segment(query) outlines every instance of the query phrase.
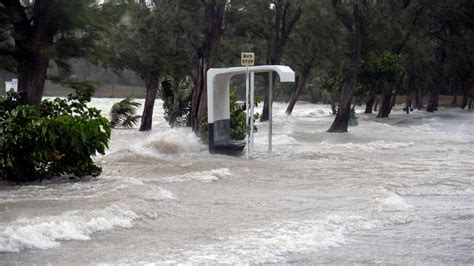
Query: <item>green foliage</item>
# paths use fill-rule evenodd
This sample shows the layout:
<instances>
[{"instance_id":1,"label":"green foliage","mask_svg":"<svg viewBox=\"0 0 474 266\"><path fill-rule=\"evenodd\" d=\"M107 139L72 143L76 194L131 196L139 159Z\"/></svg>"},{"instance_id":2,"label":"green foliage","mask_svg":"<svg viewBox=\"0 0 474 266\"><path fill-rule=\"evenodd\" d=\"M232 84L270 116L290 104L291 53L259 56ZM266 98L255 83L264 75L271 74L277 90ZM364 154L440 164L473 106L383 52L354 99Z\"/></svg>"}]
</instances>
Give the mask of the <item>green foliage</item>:
<instances>
[{"instance_id":1,"label":"green foliage","mask_svg":"<svg viewBox=\"0 0 474 266\"><path fill-rule=\"evenodd\" d=\"M245 103L240 105L237 101L237 97L235 88L231 88L230 93L230 114L231 126L230 124L231 132L231 139L236 140L241 140L245 139L246 129L246 107ZM255 101L254 106L257 107L260 102L260 98L255 96ZM255 113L253 117L254 121L258 121L259 113ZM257 128L254 124L254 132L257 132Z\"/></svg>"},{"instance_id":2,"label":"green foliage","mask_svg":"<svg viewBox=\"0 0 474 266\"><path fill-rule=\"evenodd\" d=\"M90 101L91 92L88 84L79 89L79 84L75 84L77 93L69 96L65 99L44 100L39 108L31 105L21 105L19 95L12 91L0 97L0 150L2 151L0 159L0 179L17 182L24 182L64 175L80 177L89 175L96 176L101 173L101 168L95 165L91 157L98 153L104 154L110 138L110 130L108 120L100 114L99 110L87 107L86 103Z\"/></svg>"},{"instance_id":3,"label":"green foliage","mask_svg":"<svg viewBox=\"0 0 474 266\"><path fill-rule=\"evenodd\" d=\"M386 51L379 55L372 54L368 56L368 59L363 61L361 65L359 66L358 81L363 87L367 88L367 92L370 94L378 94L382 93L386 86L397 82L404 70L404 67L402 63L402 56L388 51Z\"/></svg>"},{"instance_id":4,"label":"green foliage","mask_svg":"<svg viewBox=\"0 0 474 266\"><path fill-rule=\"evenodd\" d=\"M318 86L322 89L322 93L324 97L329 103L331 106L333 114L337 114L337 105L339 101L341 93L341 85L342 87L341 81L340 74L339 72L335 70L330 70L332 71L329 71L326 77L319 80L318 81Z\"/></svg>"},{"instance_id":5,"label":"green foliage","mask_svg":"<svg viewBox=\"0 0 474 266\"><path fill-rule=\"evenodd\" d=\"M177 114L177 122L182 126L188 125L188 119L191 107L191 100L192 96L191 85L191 79L184 79L183 81L179 81L178 87L179 93L179 110ZM161 98L163 101L164 117L168 122L170 119L170 117L173 110L173 106L174 98L172 86L173 80L167 79L162 82L161 91Z\"/></svg>"},{"instance_id":6,"label":"green foliage","mask_svg":"<svg viewBox=\"0 0 474 266\"><path fill-rule=\"evenodd\" d=\"M242 104L237 101L237 97L235 88L230 88L230 100L230 136L232 140L241 140L245 139L246 129L246 107L245 103ZM208 132L208 121L207 116L200 121L199 126L199 135L203 141L207 142ZM257 107L260 102L260 98L256 96L254 106ZM253 118L254 122L259 120L259 113L255 113ZM258 132L258 128L254 125L254 132Z\"/></svg>"},{"instance_id":7,"label":"green foliage","mask_svg":"<svg viewBox=\"0 0 474 266\"><path fill-rule=\"evenodd\" d=\"M110 112L110 118L111 116L110 125L111 128L130 128L134 126L138 123L138 119L142 116L136 115L137 108L142 104L135 102L132 98L128 97L113 105Z\"/></svg>"}]
</instances>

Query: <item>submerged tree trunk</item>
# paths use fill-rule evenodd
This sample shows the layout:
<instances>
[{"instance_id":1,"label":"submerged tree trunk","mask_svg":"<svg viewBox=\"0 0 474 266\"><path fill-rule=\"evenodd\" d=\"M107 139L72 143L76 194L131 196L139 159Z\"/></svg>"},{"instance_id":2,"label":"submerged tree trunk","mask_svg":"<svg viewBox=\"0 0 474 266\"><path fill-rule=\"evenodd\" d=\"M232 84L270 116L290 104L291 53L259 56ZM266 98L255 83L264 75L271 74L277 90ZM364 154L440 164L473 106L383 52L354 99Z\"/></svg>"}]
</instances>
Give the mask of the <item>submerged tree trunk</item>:
<instances>
[{"instance_id":1,"label":"submerged tree trunk","mask_svg":"<svg viewBox=\"0 0 474 266\"><path fill-rule=\"evenodd\" d=\"M386 89L383 94L382 97L382 102L379 111L377 115L377 118L387 118L390 112L390 107L392 95L392 90L390 89Z\"/></svg>"},{"instance_id":2,"label":"submerged tree trunk","mask_svg":"<svg viewBox=\"0 0 474 266\"><path fill-rule=\"evenodd\" d=\"M304 72L301 76L297 78L297 82L295 86L295 90L290 99L287 107L286 112L287 115L291 115L292 112L297 101L299 96L304 89L307 79L309 75L310 69L308 69L304 71Z\"/></svg>"},{"instance_id":3,"label":"submerged tree trunk","mask_svg":"<svg viewBox=\"0 0 474 266\"><path fill-rule=\"evenodd\" d=\"M428 112L432 112L437 111L440 92L441 88L440 88L444 75L445 77L445 72L444 67L445 69L446 55L446 45L444 41L441 42L436 50L436 65L435 72L432 78L433 85L426 110Z\"/></svg>"},{"instance_id":4,"label":"submerged tree trunk","mask_svg":"<svg viewBox=\"0 0 474 266\"><path fill-rule=\"evenodd\" d=\"M418 88L415 96L415 105L417 106L415 106L417 110L420 110L424 108L423 103L423 90L420 88Z\"/></svg>"},{"instance_id":5,"label":"submerged tree trunk","mask_svg":"<svg viewBox=\"0 0 474 266\"><path fill-rule=\"evenodd\" d=\"M471 110L473 107L474 91L474 87L471 86L470 93L470 100L468 105L468 109Z\"/></svg>"},{"instance_id":6,"label":"submerged tree trunk","mask_svg":"<svg viewBox=\"0 0 474 266\"><path fill-rule=\"evenodd\" d=\"M157 93L159 81L160 77L159 78L159 73L152 72L148 78L146 85L146 95L144 107L143 112L141 119L141 123L138 131L147 131L151 130L152 126L153 109Z\"/></svg>"},{"instance_id":7,"label":"submerged tree trunk","mask_svg":"<svg viewBox=\"0 0 474 266\"><path fill-rule=\"evenodd\" d=\"M327 132L333 133L338 132L342 133L347 132L349 119L351 110L351 104L353 91L357 81L357 67L358 67L361 55L363 39L365 35L365 20L363 10L360 10L362 5L366 5L367 1L363 1L358 5L353 5L353 17L354 21L348 21L346 15L343 10L341 10L337 0L332 0L332 5L339 20L343 23L351 38L351 50L349 66L343 75L341 96L338 107L338 111L334 120Z\"/></svg>"},{"instance_id":8,"label":"submerged tree trunk","mask_svg":"<svg viewBox=\"0 0 474 266\"><path fill-rule=\"evenodd\" d=\"M369 95L367 98L366 103L365 114L371 114L372 112L373 107L375 100L375 95Z\"/></svg>"},{"instance_id":9,"label":"submerged tree trunk","mask_svg":"<svg viewBox=\"0 0 474 266\"><path fill-rule=\"evenodd\" d=\"M429 98L428 103L426 109L427 112L432 112L437 111L437 104L439 97L439 90L440 92L439 84L434 84L432 89L429 95Z\"/></svg>"},{"instance_id":10,"label":"submerged tree trunk","mask_svg":"<svg viewBox=\"0 0 474 266\"><path fill-rule=\"evenodd\" d=\"M461 85L463 95L461 104L461 108L464 109L465 109L468 103L469 94L470 90L469 87L468 82L462 82Z\"/></svg>"}]
</instances>

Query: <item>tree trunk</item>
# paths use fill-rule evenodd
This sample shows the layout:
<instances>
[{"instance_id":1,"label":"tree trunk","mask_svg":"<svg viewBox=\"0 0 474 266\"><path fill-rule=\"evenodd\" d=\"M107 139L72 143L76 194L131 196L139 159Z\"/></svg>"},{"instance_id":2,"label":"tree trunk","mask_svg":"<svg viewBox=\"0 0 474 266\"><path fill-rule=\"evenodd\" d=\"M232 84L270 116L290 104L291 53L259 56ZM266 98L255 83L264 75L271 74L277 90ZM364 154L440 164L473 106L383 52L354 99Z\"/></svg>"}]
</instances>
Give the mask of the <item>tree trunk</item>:
<instances>
[{"instance_id":1,"label":"tree trunk","mask_svg":"<svg viewBox=\"0 0 474 266\"><path fill-rule=\"evenodd\" d=\"M388 117L391 107L390 109L392 94L392 90L390 89L385 89L385 90L382 96L382 102L379 111L377 115L377 118L384 118Z\"/></svg>"},{"instance_id":2,"label":"tree trunk","mask_svg":"<svg viewBox=\"0 0 474 266\"><path fill-rule=\"evenodd\" d=\"M373 107L375 100L375 95L370 95L367 97L366 104L366 108L364 113L367 114L371 114L372 112Z\"/></svg>"},{"instance_id":3,"label":"tree trunk","mask_svg":"<svg viewBox=\"0 0 474 266\"><path fill-rule=\"evenodd\" d=\"M474 91L474 87L471 87L470 92L470 97L471 95L470 100L468 106L468 108L470 111L473 107Z\"/></svg>"},{"instance_id":4,"label":"tree trunk","mask_svg":"<svg viewBox=\"0 0 474 266\"><path fill-rule=\"evenodd\" d=\"M22 96L22 103L40 106L39 105L42 99L49 61L49 56L45 50L52 45L55 33L55 29L48 29L47 24L48 12L50 5L54 5L55 1L37 0L34 4L34 22L32 26L25 18L13 26L17 36L15 40L18 52L16 57L17 61L18 86L18 90Z\"/></svg>"},{"instance_id":5,"label":"tree trunk","mask_svg":"<svg viewBox=\"0 0 474 266\"><path fill-rule=\"evenodd\" d=\"M180 81L179 79L175 79L174 78L172 87L173 95L173 104L172 109L169 120L169 123L171 127L175 127L177 124L177 117L179 112L180 106L180 96L179 89Z\"/></svg>"},{"instance_id":6,"label":"tree trunk","mask_svg":"<svg viewBox=\"0 0 474 266\"><path fill-rule=\"evenodd\" d=\"M203 95L207 88L206 80L207 64L205 58L200 58L197 67L197 74L196 78L194 82L193 92L191 106L190 120L191 126L195 131L198 129L199 123L202 118L202 112L200 115L200 110L202 110L202 106L204 103L207 108L207 99L203 99ZM207 97L207 92L206 95Z\"/></svg>"},{"instance_id":7,"label":"tree trunk","mask_svg":"<svg viewBox=\"0 0 474 266\"><path fill-rule=\"evenodd\" d=\"M44 88L49 61L49 57L42 55L39 51L32 56L30 60L20 61L17 68L18 72L18 91L22 96L21 100L23 104L29 104L39 106L41 102L44 91Z\"/></svg>"},{"instance_id":8,"label":"tree trunk","mask_svg":"<svg viewBox=\"0 0 474 266\"><path fill-rule=\"evenodd\" d=\"M423 103L423 92L421 88L418 88L417 93L416 91L415 101L416 109L419 110L423 109L424 108Z\"/></svg>"},{"instance_id":9,"label":"tree trunk","mask_svg":"<svg viewBox=\"0 0 474 266\"><path fill-rule=\"evenodd\" d=\"M357 70L361 56L362 44L365 34L365 20L361 5L368 4L364 1L358 5L353 5L353 15L354 21L350 23L344 18L343 11L338 7L337 0L332 0L332 4L338 18L344 25L349 33L351 38L351 52L349 66L344 75L342 82L342 87L341 96L338 107L338 111L334 121L327 132L334 133L338 132L339 133L347 132L351 108L352 94L357 82Z\"/></svg>"},{"instance_id":10,"label":"tree trunk","mask_svg":"<svg viewBox=\"0 0 474 266\"><path fill-rule=\"evenodd\" d=\"M273 25L275 37L272 41L273 42L270 47L271 52L270 56L267 61L269 64L276 65L280 65L283 52L284 48L294 27L301 16L302 12L301 8L299 6L293 17L290 20L288 17L290 5L290 0L277 0L273 1L275 12L275 16L274 25ZM264 103L260 120L262 122L269 120L269 91L267 85L264 90ZM274 76L274 82L276 79L275 74Z\"/></svg>"},{"instance_id":11,"label":"tree trunk","mask_svg":"<svg viewBox=\"0 0 474 266\"><path fill-rule=\"evenodd\" d=\"M159 81L160 77L159 78L159 73L153 72L149 76L146 85L146 95L144 107L143 112L141 119L141 123L139 131L147 131L151 130L152 126L153 109L157 93Z\"/></svg>"},{"instance_id":12,"label":"tree trunk","mask_svg":"<svg viewBox=\"0 0 474 266\"><path fill-rule=\"evenodd\" d=\"M264 99L264 104L262 109L262 113L260 116L260 120L261 122L268 121L269 119L269 104L270 106L269 99L269 90L268 86L269 82L269 77L265 77L265 83L266 85L264 89L264 94L265 92ZM276 75L273 75L273 83L275 86L276 82ZM274 90L272 90L272 97L274 94Z\"/></svg>"},{"instance_id":13,"label":"tree trunk","mask_svg":"<svg viewBox=\"0 0 474 266\"><path fill-rule=\"evenodd\" d=\"M207 85L206 80L207 74L207 70L217 62L220 43L221 38L224 32L224 22L226 2L220 1L201 1L204 6L204 13L206 25L203 42L198 45L192 42L192 46L195 50L196 68L197 71L193 89L189 122L194 131L199 130L199 124L204 119L207 114ZM195 34L188 32L187 34L191 36Z\"/></svg>"},{"instance_id":14,"label":"tree trunk","mask_svg":"<svg viewBox=\"0 0 474 266\"><path fill-rule=\"evenodd\" d=\"M429 96L429 100L426 109L427 112L433 112L437 110L437 101L439 98L439 93L440 87L439 89L439 84L434 84Z\"/></svg>"},{"instance_id":15,"label":"tree trunk","mask_svg":"<svg viewBox=\"0 0 474 266\"><path fill-rule=\"evenodd\" d=\"M461 108L464 109L465 109L468 103L469 93L469 89L468 82L462 82L461 85L463 95L461 104Z\"/></svg>"},{"instance_id":16,"label":"tree trunk","mask_svg":"<svg viewBox=\"0 0 474 266\"><path fill-rule=\"evenodd\" d=\"M299 96L304 89L310 71L308 70L307 70L299 77L297 79L296 89L295 90L289 101L288 108L287 106L286 113L287 115L291 115L292 112L295 105L297 101Z\"/></svg>"},{"instance_id":17,"label":"tree trunk","mask_svg":"<svg viewBox=\"0 0 474 266\"><path fill-rule=\"evenodd\" d=\"M428 112L432 112L437 111L438 104L440 92L440 87L445 75L445 69L444 71L446 59L446 45L444 41L441 42L436 50L436 65L435 72L432 79L433 85L432 89L430 93L429 101L426 110Z\"/></svg>"}]
</instances>

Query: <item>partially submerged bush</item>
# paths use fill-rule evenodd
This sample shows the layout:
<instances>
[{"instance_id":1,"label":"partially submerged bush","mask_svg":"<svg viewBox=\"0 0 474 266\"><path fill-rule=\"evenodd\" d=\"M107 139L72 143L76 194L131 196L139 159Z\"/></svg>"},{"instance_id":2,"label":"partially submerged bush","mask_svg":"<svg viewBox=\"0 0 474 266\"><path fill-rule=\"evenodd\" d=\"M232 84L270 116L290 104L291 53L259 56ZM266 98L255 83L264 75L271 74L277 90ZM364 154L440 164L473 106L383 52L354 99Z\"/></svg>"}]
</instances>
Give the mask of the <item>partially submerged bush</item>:
<instances>
[{"instance_id":1,"label":"partially submerged bush","mask_svg":"<svg viewBox=\"0 0 474 266\"><path fill-rule=\"evenodd\" d=\"M110 112L111 119L110 123L110 127L115 128L120 128L118 127L126 128L130 128L136 125L141 117L140 115L136 115L137 109L141 104L137 102L133 101L133 98L128 97L113 105Z\"/></svg>"},{"instance_id":2,"label":"partially submerged bush","mask_svg":"<svg viewBox=\"0 0 474 266\"><path fill-rule=\"evenodd\" d=\"M242 104L237 102L237 97L235 88L231 87L230 90L230 138L233 140L241 140L245 139L246 131L246 104L244 103ZM208 120L207 116L200 121L198 130L198 134L203 141L207 143L208 131ZM254 107L257 107L260 101L260 97L255 97ZM259 116L259 113L254 113L254 122L258 120ZM254 132L257 132L257 128L254 124Z\"/></svg>"},{"instance_id":3,"label":"partially submerged bush","mask_svg":"<svg viewBox=\"0 0 474 266\"><path fill-rule=\"evenodd\" d=\"M87 84L71 84L77 94L70 95L65 99L44 100L39 107L28 105L21 105L19 95L13 91L0 96L0 179L15 182L24 182L65 175L80 177L91 175L96 176L101 173L101 168L95 165L91 157L99 153L104 155L111 133L108 120L100 114L99 110L87 107L86 103L90 101L94 88Z\"/></svg>"}]
</instances>

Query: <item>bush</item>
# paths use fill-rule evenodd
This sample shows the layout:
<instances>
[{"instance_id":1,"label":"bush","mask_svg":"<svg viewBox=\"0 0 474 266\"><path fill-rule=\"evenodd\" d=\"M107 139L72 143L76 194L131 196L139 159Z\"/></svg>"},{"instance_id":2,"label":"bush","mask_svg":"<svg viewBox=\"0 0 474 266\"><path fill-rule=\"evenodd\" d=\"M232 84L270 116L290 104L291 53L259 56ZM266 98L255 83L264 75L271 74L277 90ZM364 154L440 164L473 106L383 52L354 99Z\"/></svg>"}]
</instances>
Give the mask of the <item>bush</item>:
<instances>
[{"instance_id":1,"label":"bush","mask_svg":"<svg viewBox=\"0 0 474 266\"><path fill-rule=\"evenodd\" d=\"M246 107L245 103L241 104L237 102L237 97L235 88L231 87L230 90L230 138L233 140L241 140L245 139L246 129ZM198 134L203 141L207 144L208 138L208 120L207 116L200 121L198 130ZM255 99L254 106L257 107L260 101L260 98L256 96ZM258 120L259 116L259 113L254 113L254 121ZM254 124L254 132L257 132L257 128Z\"/></svg>"},{"instance_id":2,"label":"bush","mask_svg":"<svg viewBox=\"0 0 474 266\"><path fill-rule=\"evenodd\" d=\"M86 103L89 102L94 90L92 85L75 83L70 85L76 90L76 94L70 95L65 99L44 100L39 107L28 105L21 105L19 95L12 91L0 97L0 148L2 152L0 156L0 179L17 182L24 182L65 175L79 177L91 175L96 176L101 173L101 168L95 165L91 157L99 153L104 155L111 133L108 120L100 114L99 110L87 107Z\"/></svg>"}]
</instances>

